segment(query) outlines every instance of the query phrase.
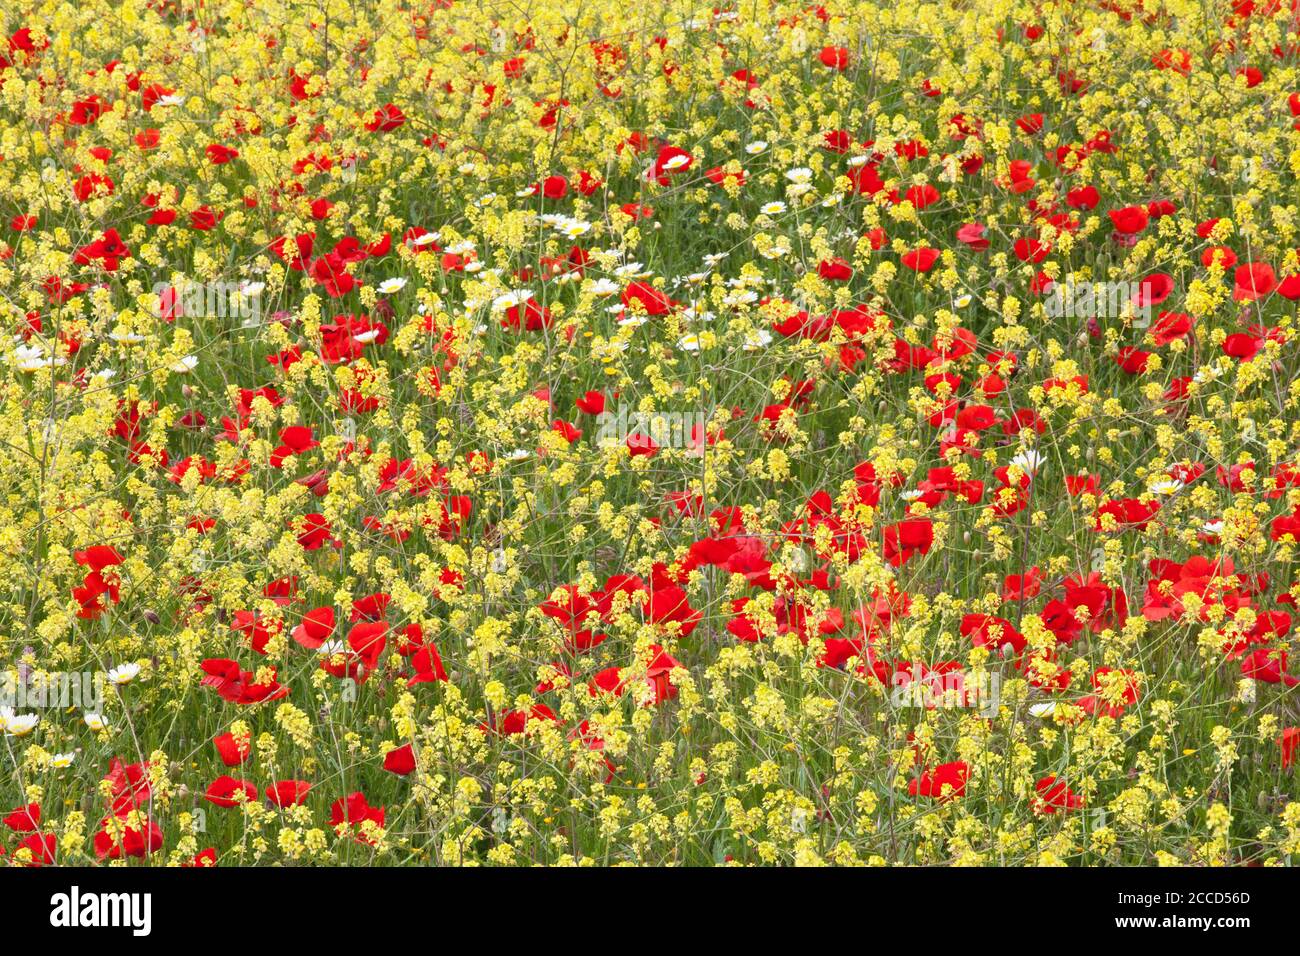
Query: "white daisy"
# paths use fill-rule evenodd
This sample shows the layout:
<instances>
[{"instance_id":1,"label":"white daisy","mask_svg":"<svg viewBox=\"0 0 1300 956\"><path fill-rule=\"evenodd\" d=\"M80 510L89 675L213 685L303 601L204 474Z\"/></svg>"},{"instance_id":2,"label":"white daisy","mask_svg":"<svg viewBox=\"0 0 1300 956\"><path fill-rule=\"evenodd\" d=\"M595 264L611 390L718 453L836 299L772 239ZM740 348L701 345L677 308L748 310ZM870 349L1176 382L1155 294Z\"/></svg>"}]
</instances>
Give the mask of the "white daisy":
<instances>
[{"instance_id":1,"label":"white daisy","mask_svg":"<svg viewBox=\"0 0 1300 956\"><path fill-rule=\"evenodd\" d=\"M595 296L603 298L616 294L620 291L620 285L612 280L607 278L600 278L587 283L585 287L585 291Z\"/></svg>"},{"instance_id":2,"label":"white daisy","mask_svg":"<svg viewBox=\"0 0 1300 956\"><path fill-rule=\"evenodd\" d=\"M1183 483L1174 478L1165 475L1150 482L1147 489L1153 494L1160 495L1173 495L1183 488Z\"/></svg>"},{"instance_id":3,"label":"white daisy","mask_svg":"<svg viewBox=\"0 0 1300 956\"><path fill-rule=\"evenodd\" d=\"M1010 464L1019 466L1021 470L1030 475L1036 475L1037 471L1046 463L1046 458L1034 449L1028 449L1020 452L1011 459Z\"/></svg>"},{"instance_id":4,"label":"white daisy","mask_svg":"<svg viewBox=\"0 0 1300 956\"><path fill-rule=\"evenodd\" d=\"M130 683L140 672L140 667L137 663L129 662L124 664L118 665L109 669L108 673L108 677L111 682L118 685L124 685Z\"/></svg>"},{"instance_id":5,"label":"white daisy","mask_svg":"<svg viewBox=\"0 0 1300 956\"><path fill-rule=\"evenodd\" d=\"M15 736L23 736L32 731L39 722L39 717L34 714L16 714L13 708L6 706L0 708L0 732Z\"/></svg>"},{"instance_id":6,"label":"white daisy","mask_svg":"<svg viewBox=\"0 0 1300 956\"><path fill-rule=\"evenodd\" d=\"M492 307L494 311L503 312L520 305L533 298L533 293L526 289L517 289L498 296L493 300Z\"/></svg>"},{"instance_id":7,"label":"white daisy","mask_svg":"<svg viewBox=\"0 0 1300 956\"><path fill-rule=\"evenodd\" d=\"M63 364L62 360L52 360L45 352L43 348L37 345L19 346L13 353L12 361L19 370L25 372L34 372L39 369L49 367L55 364Z\"/></svg>"}]
</instances>

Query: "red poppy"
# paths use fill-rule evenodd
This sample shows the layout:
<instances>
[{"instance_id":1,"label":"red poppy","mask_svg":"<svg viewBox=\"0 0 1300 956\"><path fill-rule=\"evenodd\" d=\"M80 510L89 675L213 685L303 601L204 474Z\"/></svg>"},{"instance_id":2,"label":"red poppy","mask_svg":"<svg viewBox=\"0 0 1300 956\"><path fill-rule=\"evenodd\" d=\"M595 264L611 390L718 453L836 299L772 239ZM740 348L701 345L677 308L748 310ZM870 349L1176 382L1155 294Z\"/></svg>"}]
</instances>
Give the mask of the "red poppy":
<instances>
[{"instance_id":1,"label":"red poppy","mask_svg":"<svg viewBox=\"0 0 1300 956\"><path fill-rule=\"evenodd\" d=\"M220 758L225 766L237 766L247 760L250 755L250 735L246 733L237 738L232 733L224 733L212 739Z\"/></svg>"},{"instance_id":2,"label":"red poppy","mask_svg":"<svg viewBox=\"0 0 1300 956\"><path fill-rule=\"evenodd\" d=\"M265 794L269 801L276 806L283 808L299 805L304 801L311 788L311 784L307 781L297 780L284 780L275 782L265 789Z\"/></svg>"},{"instance_id":3,"label":"red poppy","mask_svg":"<svg viewBox=\"0 0 1300 956\"><path fill-rule=\"evenodd\" d=\"M970 774L970 769L967 763L960 761L955 761L922 771L919 777L909 781L908 790L910 795L930 797L944 801L960 798L965 795L966 787Z\"/></svg>"},{"instance_id":4,"label":"red poppy","mask_svg":"<svg viewBox=\"0 0 1300 956\"><path fill-rule=\"evenodd\" d=\"M333 607L320 607L307 612L300 623L292 630L291 635L296 642L309 649L319 648L332 636L335 626L335 612Z\"/></svg>"},{"instance_id":5,"label":"red poppy","mask_svg":"<svg viewBox=\"0 0 1300 956\"><path fill-rule=\"evenodd\" d=\"M1140 206L1129 206L1121 209L1108 211L1108 214L1116 231L1124 235L1130 235L1139 233L1145 229L1149 221L1149 215L1146 209Z\"/></svg>"},{"instance_id":6,"label":"red poppy","mask_svg":"<svg viewBox=\"0 0 1300 956\"><path fill-rule=\"evenodd\" d=\"M1300 744L1300 727L1288 727L1283 729L1277 741L1280 749L1283 769L1289 769L1294 762L1296 749Z\"/></svg>"},{"instance_id":7,"label":"red poppy","mask_svg":"<svg viewBox=\"0 0 1300 956\"><path fill-rule=\"evenodd\" d=\"M247 781L239 780L223 774L211 783L205 793L205 798L210 802L218 806L230 808L236 806L241 802L254 803L257 799L258 793L257 788ZM242 794L243 800L238 799Z\"/></svg>"},{"instance_id":8,"label":"red poppy","mask_svg":"<svg viewBox=\"0 0 1300 956\"><path fill-rule=\"evenodd\" d=\"M1084 800L1076 794L1063 782L1054 776L1049 775L1038 780L1035 785L1036 796L1035 807L1037 812L1048 815L1063 811L1071 811L1085 807Z\"/></svg>"},{"instance_id":9,"label":"red poppy","mask_svg":"<svg viewBox=\"0 0 1300 956\"><path fill-rule=\"evenodd\" d=\"M885 559L895 568L904 564L917 554L927 555L933 544L933 523L927 519L911 519L887 526L883 531Z\"/></svg>"},{"instance_id":10,"label":"red poppy","mask_svg":"<svg viewBox=\"0 0 1300 956\"><path fill-rule=\"evenodd\" d=\"M384 757L383 766L385 770L399 776L406 776L415 770L416 764L413 748L411 744L407 744L389 751Z\"/></svg>"},{"instance_id":11,"label":"red poppy","mask_svg":"<svg viewBox=\"0 0 1300 956\"><path fill-rule=\"evenodd\" d=\"M387 103L375 110L373 115L364 125L367 130L372 133L384 133L391 132L403 126L407 120L402 110L391 103Z\"/></svg>"},{"instance_id":12,"label":"red poppy","mask_svg":"<svg viewBox=\"0 0 1300 956\"><path fill-rule=\"evenodd\" d=\"M927 247L923 247L906 252L902 255L900 260L905 267L920 273L928 272L939 258L940 254L938 250Z\"/></svg>"},{"instance_id":13,"label":"red poppy","mask_svg":"<svg viewBox=\"0 0 1300 956\"><path fill-rule=\"evenodd\" d=\"M39 828L41 820L41 809L38 803L31 803L12 811L3 818L3 823L12 831L19 833L29 833L36 832Z\"/></svg>"},{"instance_id":14,"label":"red poppy","mask_svg":"<svg viewBox=\"0 0 1300 956\"><path fill-rule=\"evenodd\" d=\"M848 48L827 46L821 49L818 56L821 63L828 68L840 71L846 70L849 66L850 58Z\"/></svg>"},{"instance_id":15,"label":"red poppy","mask_svg":"<svg viewBox=\"0 0 1300 956\"><path fill-rule=\"evenodd\" d=\"M337 830L343 828L357 831L356 839L360 842L374 845L373 841L362 832L362 827L369 823L381 828L385 825L385 807L371 807L364 794L358 791L335 801L331 806L330 824Z\"/></svg>"},{"instance_id":16,"label":"red poppy","mask_svg":"<svg viewBox=\"0 0 1300 956\"><path fill-rule=\"evenodd\" d=\"M1234 284L1233 295L1234 301L1254 301L1265 297L1277 287L1276 275L1269 264L1262 262L1253 262L1238 267L1234 273Z\"/></svg>"}]
</instances>

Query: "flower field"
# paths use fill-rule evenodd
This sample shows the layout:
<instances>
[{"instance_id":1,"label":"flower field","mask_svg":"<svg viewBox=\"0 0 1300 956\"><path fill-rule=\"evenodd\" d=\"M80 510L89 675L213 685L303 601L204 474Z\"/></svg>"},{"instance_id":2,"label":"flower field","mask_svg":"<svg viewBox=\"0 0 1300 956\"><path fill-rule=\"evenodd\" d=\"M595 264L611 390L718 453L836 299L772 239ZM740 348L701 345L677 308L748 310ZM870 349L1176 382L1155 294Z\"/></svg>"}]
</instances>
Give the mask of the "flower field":
<instances>
[{"instance_id":1,"label":"flower field","mask_svg":"<svg viewBox=\"0 0 1300 956\"><path fill-rule=\"evenodd\" d=\"M945 0L941 2L400 0L16 0L0 18L0 865L59 865L1292 865L1300 854L1300 661L1295 661L1300 571L1300 7L1292 0Z\"/></svg>"}]
</instances>

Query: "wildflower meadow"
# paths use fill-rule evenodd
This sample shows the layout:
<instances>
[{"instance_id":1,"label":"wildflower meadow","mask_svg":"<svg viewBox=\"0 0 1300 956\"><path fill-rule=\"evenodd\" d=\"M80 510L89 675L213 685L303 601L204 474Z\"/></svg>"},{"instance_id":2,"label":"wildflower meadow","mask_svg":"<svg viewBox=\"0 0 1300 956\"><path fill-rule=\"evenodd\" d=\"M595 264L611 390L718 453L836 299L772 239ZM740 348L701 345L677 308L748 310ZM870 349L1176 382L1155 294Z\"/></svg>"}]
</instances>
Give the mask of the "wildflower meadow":
<instances>
[{"instance_id":1,"label":"wildflower meadow","mask_svg":"<svg viewBox=\"0 0 1300 956\"><path fill-rule=\"evenodd\" d=\"M1300 8L1294 0L709 0L12 0L0 26L0 867L580 866L1289 866L1300 860L1300 675L1295 624L1300 593Z\"/></svg>"}]
</instances>

